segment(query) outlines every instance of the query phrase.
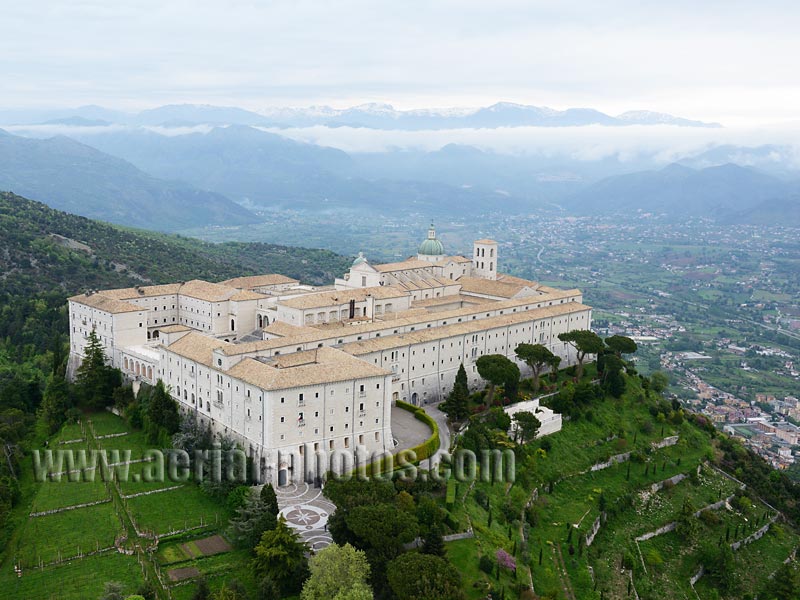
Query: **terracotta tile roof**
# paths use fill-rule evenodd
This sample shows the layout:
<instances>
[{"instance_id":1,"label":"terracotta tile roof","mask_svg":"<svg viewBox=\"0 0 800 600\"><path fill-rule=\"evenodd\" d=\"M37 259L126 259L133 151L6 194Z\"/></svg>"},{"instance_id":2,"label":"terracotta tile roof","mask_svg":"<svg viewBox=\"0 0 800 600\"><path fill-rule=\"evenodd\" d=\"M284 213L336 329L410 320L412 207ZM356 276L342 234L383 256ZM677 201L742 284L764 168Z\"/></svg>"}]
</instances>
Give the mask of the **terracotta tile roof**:
<instances>
[{"instance_id":1,"label":"terracotta tile roof","mask_svg":"<svg viewBox=\"0 0 800 600\"><path fill-rule=\"evenodd\" d=\"M192 329L185 325L176 324L174 325L170 325L163 327L158 328L160 332L165 333L173 333L185 331L189 331Z\"/></svg>"},{"instance_id":2,"label":"terracotta tile roof","mask_svg":"<svg viewBox=\"0 0 800 600\"><path fill-rule=\"evenodd\" d=\"M177 293L180 283L170 283L161 285L143 286L104 290L99 293L105 296L121 300L145 297L161 296L166 295L173 295Z\"/></svg>"},{"instance_id":3,"label":"terracotta tile roof","mask_svg":"<svg viewBox=\"0 0 800 600\"><path fill-rule=\"evenodd\" d=\"M205 365L210 367L214 366L213 359L213 351L218 348L223 348L227 346L233 346L233 344L208 336L198 332L190 332L174 342L167 347L169 351L183 357Z\"/></svg>"},{"instance_id":4,"label":"terracotta tile roof","mask_svg":"<svg viewBox=\"0 0 800 600\"><path fill-rule=\"evenodd\" d=\"M239 291L234 288L226 285L209 282L201 280L192 280L186 282L180 286L177 293L181 295L192 297L201 300L211 302L221 302L229 299Z\"/></svg>"},{"instance_id":5,"label":"terracotta tile roof","mask_svg":"<svg viewBox=\"0 0 800 600\"><path fill-rule=\"evenodd\" d=\"M280 321L275 321L262 329L264 331L270 334L282 337L313 333L313 328L294 325Z\"/></svg>"},{"instance_id":6,"label":"terracotta tile roof","mask_svg":"<svg viewBox=\"0 0 800 600\"><path fill-rule=\"evenodd\" d=\"M408 296L408 292L396 286L376 286L373 287L315 293L308 294L280 301L279 304L292 308L302 309L317 308L347 304L350 300L361 301L365 300L367 295L371 295L376 299L381 300Z\"/></svg>"},{"instance_id":7,"label":"terracotta tile roof","mask_svg":"<svg viewBox=\"0 0 800 600\"><path fill-rule=\"evenodd\" d=\"M299 280L295 279L279 274L265 274L261 275L237 277L220 282L221 284L240 289L252 289L258 287L264 287L276 285L294 284L298 284Z\"/></svg>"},{"instance_id":8,"label":"terracotta tile roof","mask_svg":"<svg viewBox=\"0 0 800 600\"><path fill-rule=\"evenodd\" d=\"M264 295L250 290L241 290L236 293L230 297L230 300L239 302L243 301L256 300L262 299L268 297Z\"/></svg>"},{"instance_id":9,"label":"terracotta tile roof","mask_svg":"<svg viewBox=\"0 0 800 600\"><path fill-rule=\"evenodd\" d=\"M264 361L252 358L245 358L231 368L227 374L265 390L278 390L341 381L374 377L382 377L389 374L389 371L363 361L337 349L326 347L314 350L295 353Z\"/></svg>"},{"instance_id":10,"label":"terracotta tile roof","mask_svg":"<svg viewBox=\"0 0 800 600\"><path fill-rule=\"evenodd\" d=\"M433 263L417 259L411 258L404 261L376 265L372 265L374 269L381 273L405 270L429 268L435 265Z\"/></svg>"},{"instance_id":11,"label":"terracotta tile roof","mask_svg":"<svg viewBox=\"0 0 800 600\"><path fill-rule=\"evenodd\" d=\"M539 319L567 315L590 310L591 307L575 302L570 302L521 312L499 315L478 320L472 320L424 329L417 331L347 343L340 346L343 351L356 356L362 355L377 351L400 347L412 344L442 339L458 335L465 335L478 331L512 325Z\"/></svg>"},{"instance_id":12,"label":"terracotta tile roof","mask_svg":"<svg viewBox=\"0 0 800 600\"><path fill-rule=\"evenodd\" d=\"M100 293L94 293L89 295L83 294L70 297L69 300L102 311L114 314L130 312L138 312L146 310L143 307L137 306L131 303L106 296Z\"/></svg>"},{"instance_id":13,"label":"terracotta tile roof","mask_svg":"<svg viewBox=\"0 0 800 600\"><path fill-rule=\"evenodd\" d=\"M473 243L480 244L496 244L498 243L494 240L486 238L481 239L477 240Z\"/></svg>"},{"instance_id":14,"label":"terracotta tile roof","mask_svg":"<svg viewBox=\"0 0 800 600\"><path fill-rule=\"evenodd\" d=\"M548 302L555 302L572 297L582 297L579 289L570 290L558 290L553 293L540 296L503 300L473 305L451 310L433 312L419 308L401 313L402 317L375 321L357 325L332 324L322 327L308 327L309 333L283 338L227 345L223 349L223 353L227 355L246 354L300 346L307 343L321 342L351 335L367 334L405 326L412 326L428 322L448 320L461 318L465 320L470 317L487 311L512 310L527 306L529 310L521 310L520 315L545 309ZM575 306L579 304L567 302L563 305ZM486 317L475 321L481 323L490 317ZM544 305L540 308L536 308L540 304Z\"/></svg>"},{"instance_id":15,"label":"terracotta tile roof","mask_svg":"<svg viewBox=\"0 0 800 600\"><path fill-rule=\"evenodd\" d=\"M524 283L516 278L513 280L505 280L501 279L495 280L473 277L461 277L458 281L461 285L462 293L482 294L502 298L512 298L522 291L524 288L528 287L535 290L539 286L534 282L528 282Z\"/></svg>"},{"instance_id":16,"label":"terracotta tile roof","mask_svg":"<svg viewBox=\"0 0 800 600\"><path fill-rule=\"evenodd\" d=\"M470 296L464 295L460 294L453 294L420 300L416 300L412 302L412 309L416 308L431 307L453 303L460 302L474 305L479 304L489 304L493 302L492 299L475 296Z\"/></svg>"}]
</instances>

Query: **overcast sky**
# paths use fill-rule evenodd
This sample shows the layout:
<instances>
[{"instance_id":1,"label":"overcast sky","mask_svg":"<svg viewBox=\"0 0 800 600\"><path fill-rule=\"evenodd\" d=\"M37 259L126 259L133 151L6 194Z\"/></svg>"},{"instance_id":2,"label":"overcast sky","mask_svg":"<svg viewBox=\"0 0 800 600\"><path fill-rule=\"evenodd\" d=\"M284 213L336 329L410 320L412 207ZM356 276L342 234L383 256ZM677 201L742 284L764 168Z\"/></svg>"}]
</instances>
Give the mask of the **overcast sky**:
<instances>
[{"instance_id":1,"label":"overcast sky","mask_svg":"<svg viewBox=\"0 0 800 600\"><path fill-rule=\"evenodd\" d=\"M728 124L775 122L800 118L800 4L774 1L666 0L629 2L502 0L394 0L180 1L92 0L7 2L0 13L1 108L95 104L131 110L178 102L236 105L256 110L271 106L329 104L340 107L370 101L389 102L400 108L486 105L502 100L555 107L591 106L613 114L632 109L650 109Z\"/></svg>"}]
</instances>

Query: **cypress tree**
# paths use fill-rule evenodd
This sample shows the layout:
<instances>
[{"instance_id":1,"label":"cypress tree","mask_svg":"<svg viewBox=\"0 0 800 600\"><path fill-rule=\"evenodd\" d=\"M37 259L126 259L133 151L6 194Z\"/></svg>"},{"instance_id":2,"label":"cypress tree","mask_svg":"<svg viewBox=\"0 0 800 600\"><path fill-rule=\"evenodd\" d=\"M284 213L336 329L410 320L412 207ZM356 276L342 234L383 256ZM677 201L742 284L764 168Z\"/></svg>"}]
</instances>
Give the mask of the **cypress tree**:
<instances>
[{"instance_id":1,"label":"cypress tree","mask_svg":"<svg viewBox=\"0 0 800 600\"><path fill-rule=\"evenodd\" d=\"M469 394L467 376L462 362L456 376L453 388L447 399L442 405L441 410L446 413L451 420L464 420L469 414Z\"/></svg>"},{"instance_id":2,"label":"cypress tree","mask_svg":"<svg viewBox=\"0 0 800 600\"><path fill-rule=\"evenodd\" d=\"M83 406L93 410L99 410L112 403L112 395L113 389L121 384L121 375L119 371L110 367L106 363L106 357L101 342L93 328L88 337L88 342L84 349L84 356L81 364L77 371L76 380L76 389L80 401Z\"/></svg>"},{"instance_id":3,"label":"cypress tree","mask_svg":"<svg viewBox=\"0 0 800 600\"><path fill-rule=\"evenodd\" d=\"M279 510L278 500L274 489L271 483L267 483L262 488L260 494L261 499L267 508L267 510L277 517Z\"/></svg>"},{"instance_id":4,"label":"cypress tree","mask_svg":"<svg viewBox=\"0 0 800 600\"><path fill-rule=\"evenodd\" d=\"M446 557L446 551L442 534L438 527L433 527L425 538L421 551L424 554L434 555L442 557Z\"/></svg>"}]
</instances>

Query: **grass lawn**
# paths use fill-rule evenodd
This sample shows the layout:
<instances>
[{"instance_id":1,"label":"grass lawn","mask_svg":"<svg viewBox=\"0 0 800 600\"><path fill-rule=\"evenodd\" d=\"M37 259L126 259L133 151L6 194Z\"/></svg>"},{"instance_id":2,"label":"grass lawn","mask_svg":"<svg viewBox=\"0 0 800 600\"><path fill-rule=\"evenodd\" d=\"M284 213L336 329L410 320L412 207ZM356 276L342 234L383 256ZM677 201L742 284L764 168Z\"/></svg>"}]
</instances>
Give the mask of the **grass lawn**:
<instances>
[{"instance_id":1,"label":"grass lawn","mask_svg":"<svg viewBox=\"0 0 800 600\"><path fill-rule=\"evenodd\" d=\"M120 525L111 503L98 505L29 519L24 526L15 554L23 565L34 565L40 560L50 562L59 558L59 550L63 558L76 555L81 551L86 552L95 550L99 544L100 548L112 546L116 537L120 532Z\"/></svg>"},{"instance_id":2,"label":"grass lawn","mask_svg":"<svg viewBox=\"0 0 800 600\"><path fill-rule=\"evenodd\" d=\"M490 576L479 569L478 557L482 554L479 541L474 538L448 542L446 546L448 557L458 570L464 580L471 582L465 589L466 598L477 600L485 598L491 587L500 587L504 585L510 589L514 582L512 574L508 572L501 573L500 581L496 580L494 574Z\"/></svg>"},{"instance_id":3,"label":"grass lawn","mask_svg":"<svg viewBox=\"0 0 800 600\"><path fill-rule=\"evenodd\" d=\"M173 542L175 543L160 544L157 554L157 560L162 565L168 565L188 560L192 558L182 547L185 542Z\"/></svg>"},{"instance_id":4,"label":"grass lawn","mask_svg":"<svg viewBox=\"0 0 800 600\"><path fill-rule=\"evenodd\" d=\"M226 508L207 495L197 486L192 483L187 483L182 488L149 495L127 499L129 509L140 529L153 530L160 534L201 524L201 519L204 524L225 523L230 516Z\"/></svg>"},{"instance_id":5,"label":"grass lawn","mask_svg":"<svg viewBox=\"0 0 800 600\"><path fill-rule=\"evenodd\" d=\"M94 413L87 417L87 421L91 421L94 432L98 436L127 432L130 432L130 428L126 422L121 418L108 411Z\"/></svg>"},{"instance_id":6,"label":"grass lawn","mask_svg":"<svg viewBox=\"0 0 800 600\"><path fill-rule=\"evenodd\" d=\"M97 556L89 557L54 567L24 572L23 577L19 578L9 569L5 569L0 577L0 598L19 600L82 600L98 598L102 594L105 583L111 581L122 583L125 587L125 594L133 594L143 581L139 565L135 557L123 555L113 551Z\"/></svg>"},{"instance_id":7,"label":"grass lawn","mask_svg":"<svg viewBox=\"0 0 800 600\"><path fill-rule=\"evenodd\" d=\"M110 498L104 483L99 478L94 481L69 481L63 476L61 481L47 481L35 484L38 489L30 512L41 512L53 509L81 504Z\"/></svg>"},{"instance_id":8,"label":"grass lawn","mask_svg":"<svg viewBox=\"0 0 800 600\"><path fill-rule=\"evenodd\" d=\"M234 551L198 559L189 562L181 563L180 567L196 567L202 575L206 577L212 592L218 590L223 584L235 580L239 580L252 595L256 590L256 582L251 567L251 554L245 550L234 550ZM175 586L170 589L173 600L189 600L197 587L193 582L185 585ZM164 566L163 570L165 574L169 568Z\"/></svg>"},{"instance_id":9,"label":"grass lawn","mask_svg":"<svg viewBox=\"0 0 800 600\"><path fill-rule=\"evenodd\" d=\"M50 448L55 449L61 447L80 447L84 448L86 447L85 443L74 442L76 440L84 440L85 436L78 423L69 423L62 426L61 430L54 435L50 440ZM63 442L73 442L69 444L63 444Z\"/></svg>"}]
</instances>

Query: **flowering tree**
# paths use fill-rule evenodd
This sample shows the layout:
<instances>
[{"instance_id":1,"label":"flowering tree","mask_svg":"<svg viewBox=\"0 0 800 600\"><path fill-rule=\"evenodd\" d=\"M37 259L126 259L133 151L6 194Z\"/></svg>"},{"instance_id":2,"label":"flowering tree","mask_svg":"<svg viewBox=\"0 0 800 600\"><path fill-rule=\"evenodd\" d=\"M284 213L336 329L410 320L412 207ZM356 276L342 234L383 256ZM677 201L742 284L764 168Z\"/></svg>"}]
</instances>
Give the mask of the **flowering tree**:
<instances>
[{"instance_id":1,"label":"flowering tree","mask_svg":"<svg viewBox=\"0 0 800 600\"><path fill-rule=\"evenodd\" d=\"M516 563L515 558L508 553L502 549L498 549L496 553L496 559L498 564L502 567L511 570L516 570Z\"/></svg>"}]
</instances>

